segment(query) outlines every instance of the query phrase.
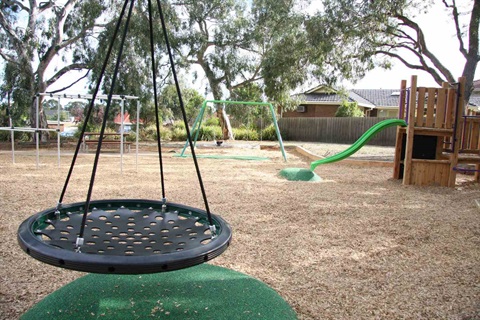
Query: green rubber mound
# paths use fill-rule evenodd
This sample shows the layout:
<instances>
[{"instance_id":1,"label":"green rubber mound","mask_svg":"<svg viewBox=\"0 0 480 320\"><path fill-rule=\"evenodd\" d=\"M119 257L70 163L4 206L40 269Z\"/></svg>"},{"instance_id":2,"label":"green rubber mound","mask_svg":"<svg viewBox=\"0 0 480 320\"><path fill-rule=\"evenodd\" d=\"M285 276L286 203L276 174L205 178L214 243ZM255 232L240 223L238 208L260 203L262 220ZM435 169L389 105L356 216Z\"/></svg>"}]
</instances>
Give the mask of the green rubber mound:
<instances>
[{"instance_id":1,"label":"green rubber mound","mask_svg":"<svg viewBox=\"0 0 480 320\"><path fill-rule=\"evenodd\" d=\"M24 314L21 319L25 320L38 319L44 320L63 319L67 320L84 319L107 319L111 320L134 319L235 319L239 320L252 319L296 319L296 314L286 302L272 289L260 281L241 273L212 265L205 264L177 271L153 274L131 275L112 275L90 274L76 280L49 295Z\"/></svg>"},{"instance_id":2,"label":"green rubber mound","mask_svg":"<svg viewBox=\"0 0 480 320\"><path fill-rule=\"evenodd\" d=\"M285 168L279 172L279 175L284 178L290 181L307 181L311 182L318 181L322 181L321 177L320 177L314 172L308 169L300 168Z\"/></svg>"}]
</instances>

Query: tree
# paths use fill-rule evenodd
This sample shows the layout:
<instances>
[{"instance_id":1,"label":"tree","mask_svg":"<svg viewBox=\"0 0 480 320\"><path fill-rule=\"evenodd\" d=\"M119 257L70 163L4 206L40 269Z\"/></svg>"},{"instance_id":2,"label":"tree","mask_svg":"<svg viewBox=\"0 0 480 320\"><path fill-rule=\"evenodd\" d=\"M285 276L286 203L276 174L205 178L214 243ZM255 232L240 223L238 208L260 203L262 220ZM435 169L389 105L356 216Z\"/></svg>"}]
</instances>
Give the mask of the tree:
<instances>
[{"instance_id":1,"label":"tree","mask_svg":"<svg viewBox=\"0 0 480 320\"><path fill-rule=\"evenodd\" d=\"M414 0L408 1L372 0L323 0L324 10L308 21L307 26L311 41L328 47L329 51L336 54L330 56L330 61L335 73L352 78L360 78L366 70L372 69L376 65L389 67L389 59L397 59L410 69L427 71L440 86L443 81L452 83L456 82L454 75L437 57L428 47L428 40L415 19L418 12L426 12L432 5L441 5L449 12L452 18L452 25L455 31L459 49L465 60L462 76L466 76L466 84L467 90L466 101L468 101L472 90L475 71L480 58L479 45L480 0L467 1L469 6L465 12L456 0L446 0L426 1ZM460 21L462 16L469 17L465 28Z\"/></svg>"},{"instance_id":2,"label":"tree","mask_svg":"<svg viewBox=\"0 0 480 320\"><path fill-rule=\"evenodd\" d=\"M356 102L350 102L346 100L343 100L342 103L337 110L335 117L364 117L364 113L362 111L358 106Z\"/></svg>"},{"instance_id":3,"label":"tree","mask_svg":"<svg viewBox=\"0 0 480 320\"><path fill-rule=\"evenodd\" d=\"M270 124L272 120L272 117L270 111L267 106L232 105L227 105L226 110L234 119L234 126L244 125L245 126L250 126L250 128L262 129ZM232 99L237 101L254 102L262 102L262 98L263 94L262 89L257 83L249 83L232 91Z\"/></svg>"},{"instance_id":4,"label":"tree","mask_svg":"<svg viewBox=\"0 0 480 320\"><path fill-rule=\"evenodd\" d=\"M71 101L66 104L65 108L75 120L76 122L81 121L83 120L85 109L88 105L86 102L76 101Z\"/></svg>"},{"instance_id":5,"label":"tree","mask_svg":"<svg viewBox=\"0 0 480 320\"><path fill-rule=\"evenodd\" d=\"M93 38L102 26L97 20L107 17L108 0L68 0L60 2L51 0L41 2L35 1L4 0L0 4L0 56L5 62L5 68L13 70L9 73L5 72L4 81L13 92L14 101L24 104L20 107L29 109L29 121L32 126L36 123L36 118L34 98L37 92L46 92L50 86L58 81L69 72L75 70L88 70L91 66L92 59L95 55L96 40ZM57 58L61 58L65 65L58 70L52 67L52 62ZM42 127L47 127L45 114L40 110L40 122ZM62 90L71 87L77 80L65 86Z\"/></svg>"},{"instance_id":6,"label":"tree","mask_svg":"<svg viewBox=\"0 0 480 320\"><path fill-rule=\"evenodd\" d=\"M180 107L178 102L178 98L175 85L169 84L162 90L160 99L159 100L162 106L161 110L165 110L163 114L161 115L164 120L167 120L164 118L183 119ZM187 117L188 122L192 122L197 116L204 100L204 97L194 89L190 88L186 88L182 85L182 97Z\"/></svg>"},{"instance_id":7,"label":"tree","mask_svg":"<svg viewBox=\"0 0 480 320\"><path fill-rule=\"evenodd\" d=\"M221 100L227 92L231 97L234 90L253 82L264 81L268 98L283 97L285 92L293 85L305 81L306 67L301 61L295 61L295 49L302 51L303 46L296 47L302 37L303 22L300 15L293 9L302 0L255 0L251 1L241 0L189 0L179 2L171 1L177 12L181 25L173 34L176 52L185 66L198 65L204 72L214 99ZM233 138L224 107L220 106L216 110L224 131L224 139ZM287 54L277 52L286 47L293 50Z\"/></svg>"}]
</instances>

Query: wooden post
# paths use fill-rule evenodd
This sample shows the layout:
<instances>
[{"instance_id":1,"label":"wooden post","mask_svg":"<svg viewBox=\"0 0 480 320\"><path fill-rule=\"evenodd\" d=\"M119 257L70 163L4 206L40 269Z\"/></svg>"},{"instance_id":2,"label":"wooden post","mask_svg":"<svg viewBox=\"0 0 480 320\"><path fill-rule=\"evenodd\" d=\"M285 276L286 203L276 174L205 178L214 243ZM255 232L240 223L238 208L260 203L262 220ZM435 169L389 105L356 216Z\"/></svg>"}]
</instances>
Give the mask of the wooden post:
<instances>
[{"instance_id":1,"label":"wooden post","mask_svg":"<svg viewBox=\"0 0 480 320\"><path fill-rule=\"evenodd\" d=\"M412 157L414 137L415 131L414 127L415 123L414 118L415 117L417 90L417 76L411 76L411 82L409 102L408 123L407 129L405 153L403 183L405 185L410 185L412 180L411 181L412 169Z\"/></svg>"},{"instance_id":2,"label":"wooden post","mask_svg":"<svg viewBox=\"0 0 480 320\"><path fill-rule=\"evenodd\" d=\"M394 157L394 162L393 179L400 179L400 170L401 154L403 139L404 130L400 127L397 127L396 136L395 150ZM406 111L406 80L402 80L401 83L400 94L398 119L406 119L405 113Z\"/></svg>"},{"instance_id":3,"label":"wooden post","mask_svg":"<svg viewBox=\"0 0 480 320\"><path fill-rule=\"evenodd\" d=\"M457 102L458 102L455 114L454 115L454 135L452 140L453 144L453 152L450 157L450 176L448 186L453 187L455 186L456 178L456 172L454 169L458 163L458 155L460 147L461 139L462 129L460 125L462 122L462 118L464 114L464 104L465 82L466 81L465 77L460 77L458 86L457 95Z\"/></svg>"}]
</instances>

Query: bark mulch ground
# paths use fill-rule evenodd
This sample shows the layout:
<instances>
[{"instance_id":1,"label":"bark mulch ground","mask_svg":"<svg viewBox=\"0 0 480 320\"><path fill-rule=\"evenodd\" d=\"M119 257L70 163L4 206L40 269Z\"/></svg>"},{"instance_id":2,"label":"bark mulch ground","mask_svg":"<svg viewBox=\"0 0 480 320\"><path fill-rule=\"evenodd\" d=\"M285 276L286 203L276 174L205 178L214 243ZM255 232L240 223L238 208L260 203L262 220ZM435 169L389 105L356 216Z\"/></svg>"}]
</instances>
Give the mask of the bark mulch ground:
<instances>
[{"instance_id":1,"label":"bark mulch ground","mask_svg":"<svg viewBox=\"0 0 480 320\"><path fill-rule=\"evenodd\" d=\"M295 310L301 319L480 319L480 211L475 200L480 199L480 186L471 182L470 176L460 176L457 188L403 186L400 181L391 180L392 168L338 163L319 166L315 172L322 178L322 182L291 182L276 176L285 167L309 167L306 159L289 152L289 163L284 163L278 151L243 148L227 148L212 150L205 148L198 153L251 154L272 158L267 161L244 161L224 159L199 159L211 210L226 219L233 228L233 241L227 252L210 263L245 273L262 281L278 292ZM42 151L40 168L35 170L35 154L31 151L17 151L15 166L7 149L0 150L0 235L0 319L15 319L47 295L84 274L52 267L34 260L21 251L15 239L18 225L30 215L56 205L68 170L71 154L62 155L60 169L53 150ZM141 152L136 169L134 152L124 155L123 175L120 171L120 159L116 151L102 153L92 199L131 198L161 199L158 158L154 153ZM169 201L204 208L191 159L176 158L168 149L164 158L166 193ZM90 177L93 154L80 154L64 203L84 201Z\"/></svg>"}]
</instances>

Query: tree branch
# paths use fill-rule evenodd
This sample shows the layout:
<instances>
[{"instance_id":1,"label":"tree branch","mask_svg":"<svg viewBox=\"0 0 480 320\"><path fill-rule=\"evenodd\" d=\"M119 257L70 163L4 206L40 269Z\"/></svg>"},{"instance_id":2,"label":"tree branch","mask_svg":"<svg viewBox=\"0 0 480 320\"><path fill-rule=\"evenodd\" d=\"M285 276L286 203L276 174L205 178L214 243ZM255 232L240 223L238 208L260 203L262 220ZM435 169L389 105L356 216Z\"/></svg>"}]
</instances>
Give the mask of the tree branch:
<instances>
[{"instance_id":1,"label":"tree branch","mask_svg":"<svg viewBox=\"0 0 480 320\"><path fill-rule=\"evenodd\" d=\"M55 2L50 0L51 1L45 2L41 2L38 7L39 7L39 13L41 13L45 11L46 10L47 10L55 5Z\"/></svg>"},{"instance_id":2,"label":"tree branch","mask_svg":"<svg viewBox=\"0 0 480 320\"><path fill-rule=\"evenodd\" d=\"M3 48L0 48L0 56L5 60L10 63L16 64L17 65L21 65L21 64L14 56L10 55L3 50Z\"/></svg>"},{"instance_id":3,"label":"tree branch","mask_svg":"<svg viewBox=\"0 0 480 320\"><path fill-rule=\"evenodd\" d=\"M439 70L448 82L455 82L454 78L450 71L444 66L432 52L428 50L426 43L424 34L422 29L418 25L418 24L406 17L401 15L394 16L403 23L407 27L408 27L416 32L417 38L416 44L418 45L418 52L423 55L427 57L433 64L437 70ZM438 75L431 75L435 78ZM438 83L441 84L442 80ZM435 81L438 82L436 78Z\"/></svg>"},{"instance_id":4,"label":"tree branch","mask_svg":"<svg viewBox=\"0 0 480 320\"><path fill-rule=\"evenodd\" d=\"M0 11L0 25L5 31L8 37L12 42L15 47L16 47L17 51L18 51L19 44L22 43L22 42L18 36L7 21L2 11Z\"/></svg>"},{"instance_id":5,"label":"tree branch","mask_svg":"<svg viewBox=\"0 0 480 320\"><path fill-rule=\"evenodd\" d=\"M440 86L444 80L438 73L436 70L428 66L424 65L415 65L410 63L404 59L404 58L397 54L391 52L379 50L380 51L376 51L376 53L386 55L399 60L406 66L411 69L421 70L425 71L429 73Z\"/></svg>"},{"instance_id":6,"label":"tree branch","mask_svg":"<svg viewBox=\"0 0 480 320\"><path fill-rule=\"evenodd\" d=\"M19 1L15 0L4 0L4 2L6 5L12 7L10 6L16 5L18 6L23 10L27 12L30 12L30 8L29 8L24 5Z\"/></svg>"},{"instance_id":7,"label":"tree branch","mask_svg":"<svg viewBox=\"0 0 480 320\"><path fill-rule=\"evenodd\" d=\"M464 42L462 38L461 30L459 20L459 15L455 0L452 0L452 5L449 5L446 0L442 0L442 1L447 9L451 9L455 27L457 40L458 40L460 45L459 49L463 56L466 58L467 54L468 54L465 48Z\"/></svg>"},{"instance_id":8,"label":"tree branch","mask_svg":"<svg viewBox=\"0 0 480 320\"><path fill-rule=\"evenodd\" d=\"M75 81L69 85L60 89L52 91L46 92L50 94L54 94L60 92L61 92L70 88L79 82L83 79L87 77L91 70L88 70L86 74L79 78ZM48 88L48 85L47 86Z\"/></svg>"},{"instance_id":9,"label":"tree branch","mask_svg":"<svg viewBox=\"0 0 480 320\"><path fill-rule=\"evenodd\" d=\"M66 66L53 75L50 79L46 81L46 88L55 82L62 76L70 71L75 70L81 70L85 69L89 67L87 64L80 63L78 64L71 64L67 66Z\"/></svg>"}]
</instances>

